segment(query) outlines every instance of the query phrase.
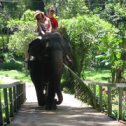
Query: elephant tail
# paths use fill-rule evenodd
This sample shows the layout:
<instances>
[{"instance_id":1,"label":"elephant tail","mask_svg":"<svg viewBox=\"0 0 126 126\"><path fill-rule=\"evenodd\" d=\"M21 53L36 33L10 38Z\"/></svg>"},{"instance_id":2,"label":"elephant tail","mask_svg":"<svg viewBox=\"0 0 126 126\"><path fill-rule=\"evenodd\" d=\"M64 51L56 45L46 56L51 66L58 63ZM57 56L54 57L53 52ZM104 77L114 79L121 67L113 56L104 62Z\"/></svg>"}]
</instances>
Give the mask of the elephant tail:
<instances>
[{"instance_id":1,"label":"elephant tail","mask_svg":"<svg viewBox=\"0 0 126 126\"><path fill-rule=\"evenodd\" d=\"M57 105L61 104L63 100L63 96L61 92L60 93L58 92L57 94L58 100L56 100L56 105Z\"/></svg>"}]
</instances>

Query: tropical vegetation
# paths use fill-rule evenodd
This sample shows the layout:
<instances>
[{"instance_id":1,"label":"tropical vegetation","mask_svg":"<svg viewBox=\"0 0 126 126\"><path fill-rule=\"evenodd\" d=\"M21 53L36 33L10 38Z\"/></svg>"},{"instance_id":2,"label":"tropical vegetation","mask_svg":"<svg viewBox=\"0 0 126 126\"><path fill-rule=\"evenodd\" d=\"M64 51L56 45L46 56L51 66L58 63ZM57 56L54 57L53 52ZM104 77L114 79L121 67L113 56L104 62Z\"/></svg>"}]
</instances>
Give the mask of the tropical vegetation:
<instances>
[{"instance_id":1,"label":"tropical vegetation","mask_svg":"<svg viewBox=\"0 0 126 126\"><path fill-rule=\"evenodd\" d=\"M24 71L24 56L27 50L29 43L38 35L35 31L35 27L36 23L34 19L34 12L39 9L47 13L49 6L53 4L56 9L56 17L59 21L59 30L70 42L72 46L73 60L73 64L72 69L81 79L85 80L88 78L86 73L92 70L97 72L99 69L109 71L107 75L104 75L105 81L114 83L119 82L125 82L126 46L126 4L125 0L96 0L98 1L90 0L53 0L55 1L49 0L28 0L30 1L22 0L13 0L10 2L0 2L0 70L13 70L15 69L19 71ZM64 78L71 83L67 86L64 82L64 85L67 90L74 89L73 83L74 79L73 78L69 78L69 74L65 74L63 80ZM96 75L94 73L92 76Z\"/></svg>"}]
</instances>

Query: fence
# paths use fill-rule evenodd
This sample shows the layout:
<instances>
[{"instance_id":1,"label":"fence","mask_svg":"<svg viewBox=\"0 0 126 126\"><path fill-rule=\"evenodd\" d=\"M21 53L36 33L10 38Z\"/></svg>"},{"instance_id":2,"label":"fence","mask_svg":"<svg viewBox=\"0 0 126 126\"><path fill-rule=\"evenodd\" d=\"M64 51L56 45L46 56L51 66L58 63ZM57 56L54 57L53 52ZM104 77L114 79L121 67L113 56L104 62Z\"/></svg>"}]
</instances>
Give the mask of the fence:
<instances>
[{"instance_id":1,"label":"fence","mask_svg":"<svg viewBox=\"0 0 126 126\"><path fill-rule=\"evenodd\" d=\"M117 110L117 114L116 112L117 117L114 117L115 118L119 120L123 120L123 113L125 117L125 120L123 121L126 121L126 83L115 83L117 84L109 83L105 83L89 81L84 81L79 78L70 68L65 65L64 66L66 71L71 73L75 80L74 84L75 90L75 96L80 99L89 103L93 106L93 108L100 110L98 111L103 111L107 113L109 115L107 116L113 117L113 112L113 110Z\"/></svg>"},{"instance_id":2,"label":"fence","mask_svg":"<svg viewBox=\"0 0 126 126\"><path fill-rule=\"evenodd\" d=\"M10 122L13 118L15 114L19 109L22 103L24 103L24 102L26 99L25 84L23 82L19 81L11 84L1 84L0 87L0 126L4 126L10 123Z\"/></svg>"},{"instance_id":3,"label":"fence","mask_svg":"<svg viewBox=\"0 0 126 126\"><path fill-rule=\"evenodd\" d=\"M117 114L117 119L119 120L123 120L123 117L122 116L125 109L126 111L126 95L125 97L126 91L126 83L114 83L116 84L110 83L105 83L97 82L87 81L83 81L92 89L93 97L94 95L93 103L94 101L94 105L93 107L100 110L100 111L104 111L111 117L113 117L112 110L116 110L118 111ZM113 107L114 106L116 107Z\"/></svg>"}]
</instances>

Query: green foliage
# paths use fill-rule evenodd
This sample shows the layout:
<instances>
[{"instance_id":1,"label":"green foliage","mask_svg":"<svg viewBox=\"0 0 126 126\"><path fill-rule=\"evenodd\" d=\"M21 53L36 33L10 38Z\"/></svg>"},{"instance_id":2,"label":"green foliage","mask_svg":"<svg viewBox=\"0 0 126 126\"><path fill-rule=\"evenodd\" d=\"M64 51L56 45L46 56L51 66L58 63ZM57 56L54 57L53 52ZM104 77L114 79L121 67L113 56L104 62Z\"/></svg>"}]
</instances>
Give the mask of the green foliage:
<instances>
[{"instance_id":1,"label":"green foliage","mask_svg":"<svg viewBox=\"0 0 126 126\"><path fill-rule=\"evenodd\" d=\"M60 16L61 18L65 18L70 19L68 18L76 17L78 15L83 15L89 13L89 11L85 4L86 3L82 0L71 0L73 1L69 0L68 1L64 1L62 2L62 6L60 6Z\"/></svg>"},{"instance_id":2,"label":"green foliage","mask_svg":"<svg viewBox=\"0 0 126 126\"><path fill-rule=\"evenodd\" d=\"M31 79L29 75L26 71L14 70L0 70L0 75L3 76L4 76L16 79L28 82L31 82ZM5 83L6 80L1 81Z\"/></svg>"},{"instance_id":3,"label":"green foliage","mask_svg":"<svg viewBox=\"0 0 126 126\"><path fill-rule=\"evenodd\" d=\"M23 66L24 65L20 62L16 60L15 59L12 53L1 53L0 56L1 61L0 68L0 69L9 70L17 69L18 70L22 70Z\"/></svg>"},{"instance_id":4,"label":"green foliage","mask_svg":"<svg viewBox=\"0 0 126 126\"><path fill-rule=\"evenodd\" d=\"M0 79L0 84L4 84L3 83Z\"/></svg>"},{"instance_id":5,"label":"green foliage","mask_svg":"<svg viewBox=\"0 0 126 126\"><path fill-rule=\"evenodd\" d=\"M126 109L124 112L123 110L123 114L122 117L125 122L126 120Z\"/></svg>"},{"instance_id":6,"label":"green foliage","mask_svg":"<svg viewBox=\"0 0 126 126\"><path fill-rule=\"evenodd\" d=\"M28 25L29 26L25 25L27 26L23 29L20 30L22 31L17 32L13 35L11 36L10 41L8 45L8 46L10 50L18 55L22 55L26 53L26 51L28 48L28 44L35 38L35 34L32 33L33 29L30 29L34 26L30 25L32 26ZM26 29L27 28L29 29Z\"/></svg>"},{"instance_id":7,"label":"green foliage","mask_svg":"<svg viewBox=\"0 0 126 126\"><path fill-rule=\"evenodd\" d=\"M110 65L113 65L115 60L115 59L111 58L114 56L112 55L119 57L120 51L122 50L119 50L119 45L121 42L118 38L118 30L109 23L99 18L99 16L90 14L90 16L85 16L87 15L81 16L79 16L75 18L72 18L68 20L63 20L60 22L61 26L66 28L72 44L74 52L73 51L75 67L74 67L76 72L77 70L78 75L80 75L82 70L83 70L84 65L89 65L92 59L97 55L101 55L103 59L102 58L102 62L105 62L107 65L108 61Z\"/></svg>"},{"instance_id":8,"label":"green foliage","mask_svg":"<svg viewBox=\"0 0 126 126\"><path fill-rule=\"evenodd\" d=\"M15 28L19 29L10 37L10 41L8 45L9 48L12 52L17 54L18 55L23 55L25 54L28 47L28 44L38 35L35 32L35 26L34 13L33 11L27 10L23 15L20 21L16 20L12 20L8 22L8 26L13 29Z\"/></svg>"},{"instance_id":9,"label":"green foliage","mask_svg":"<svg viewBox=\"0 0 126 126\"><path fill-rule=\"evenodd\" d=\"M4 63L0 65L0 69L9 70L22 70L23 66L23 64L17 61L11 60L11 61Z\"/></svg>"},{"instance_id":10,"label":"green foliage","mask_svg":"<svg viewBox=\"0 0 126 126\"><path fill-rule=\"evenodd\" d=\"M42 0L27 0L29 1L24 0L27 7L28 8L35 11L35 10L39 10L44 11L44 1ZM48 0L46 0L46 1L47 1Z\"/></svg>"},{"instance_id":11,"label":"green foliage","mask_svg":"<svg viewBox=\"0 0 126 126\"><path fill-rule=\"evenodd\" d=\"M82 74L83 77L86 77L83 79L88 80L89 80L101 82L108 82L110 78L111 72L110 70L98 69L100 70L89 69L91 70L85 70Z\"/></svg>"},{"instance_id":12,"label":"green foliage","mask_svg":"<svg viewBox=\"0 0 126 126\"><path fill-rule=\"evenodd\" d=\"M113 110L112 112L112 116L115 118L119 117L118 116L118 114L117 110Z\"/></svg>"},{"instance_id":13,"label":"green foliage","mask_svg":"<svg viewBox=\"0 0 126 126\"><path fill-rule=\"evenodd\" d=\"M126 5L125 4L123 5L119 2L114 3L116 4L110 3L106 4L105 6L105 10L101 12L101 17L106 19L112 23L113 24L117 26L118 26L118 23L123 22L125 22L126 12Z\"/></svg>"},{"instance_id":14,"label":"green foliage","mask_svg":"<svg viewBox=\"0 0 126 126\"><path fill-rule=\"evenodd\" d=\"M20 17L25 9L25 4L23 0L18 0L18 2L10 2L12 1L8 2L2 2L3 6L2 11L5 10L8 12L6 16L9 15L14 18L20 18Z\"/></svg>"},{"instance_id":15,"label":"green foliage","mask_svg":"<svg viewBox=\"0 0 126 126\"><path fill-rule=\"evenodd\" d=\"M28 9L28 10L24 12L21 18L21 21L26 21L24 22L28 21L27 22L31 21L35 22L34 15L35 12Z\"/></svg>"}]
</instances>

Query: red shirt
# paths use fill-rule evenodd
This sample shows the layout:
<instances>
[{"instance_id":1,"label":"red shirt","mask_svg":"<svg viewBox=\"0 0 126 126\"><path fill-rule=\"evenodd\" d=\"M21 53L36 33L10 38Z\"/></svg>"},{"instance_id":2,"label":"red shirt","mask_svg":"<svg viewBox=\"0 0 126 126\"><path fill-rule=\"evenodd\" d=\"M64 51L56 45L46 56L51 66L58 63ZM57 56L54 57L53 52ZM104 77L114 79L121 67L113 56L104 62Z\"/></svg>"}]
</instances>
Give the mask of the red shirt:
<instances>
[{"instance_id":1,"label":"red shirt","mask_svg":"<svg viewBox=\"0 0 126 126\"><path fill-rule=\"evenodd\" d=\"M49 17L52 25L52 29L54 29L58 27L58 21L53 17Z\"/></svg>"}]
</instances>

